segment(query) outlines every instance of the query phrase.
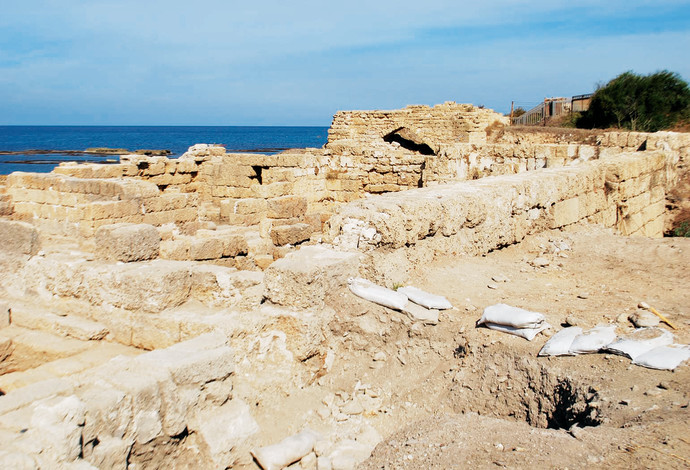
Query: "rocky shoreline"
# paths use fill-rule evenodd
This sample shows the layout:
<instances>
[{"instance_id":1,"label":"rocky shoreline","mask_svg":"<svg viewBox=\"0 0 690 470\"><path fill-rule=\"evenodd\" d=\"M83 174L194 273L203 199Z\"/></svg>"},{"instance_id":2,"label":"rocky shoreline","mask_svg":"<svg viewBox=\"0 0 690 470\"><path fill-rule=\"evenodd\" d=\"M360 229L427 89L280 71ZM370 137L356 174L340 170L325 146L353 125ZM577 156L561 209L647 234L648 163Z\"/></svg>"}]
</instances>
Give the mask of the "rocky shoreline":
<instances>
[{"instance_id":1,"label":"rocky shoreline","mask_svg":"<svg viewBox=\"0 0 690 470\"><path fill-rule=\"evenodd\" d=\"M132 151L122 148L88 148L84 150L71 150L49 149L31 149L14 151L6 150L0 150L0 155L70 155L74 156L85 155L114 155L133 154L153 156L167 156L172 155L172 151L165 149L144 149Z\"/></svg>"}]
</instances>

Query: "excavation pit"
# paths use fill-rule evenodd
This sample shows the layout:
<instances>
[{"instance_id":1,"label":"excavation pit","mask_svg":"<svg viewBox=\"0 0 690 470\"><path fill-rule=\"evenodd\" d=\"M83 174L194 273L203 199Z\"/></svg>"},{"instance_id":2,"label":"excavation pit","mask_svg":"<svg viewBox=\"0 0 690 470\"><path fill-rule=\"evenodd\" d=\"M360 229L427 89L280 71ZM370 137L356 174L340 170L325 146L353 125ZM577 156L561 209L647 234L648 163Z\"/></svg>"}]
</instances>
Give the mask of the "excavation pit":
<instances>
[{"instance_id":1,"label":"excavation pit","mask_svg":"<svg viewBox=\"0 0 690 470\"><path fill-rule=\"evenodd\" d=\"M581 427L598 426L602 420L601 411L598 406L598 394L595 388L587 384L585 379L570 376L535 358L520 357L514 353L507 352L495 353L481 350L463 359L460 371L455 375L450 391L454 411L462 413L470 412L526 422L532 427L555 429L569 429L573 426Z\"/></svg>"}]
</instances>

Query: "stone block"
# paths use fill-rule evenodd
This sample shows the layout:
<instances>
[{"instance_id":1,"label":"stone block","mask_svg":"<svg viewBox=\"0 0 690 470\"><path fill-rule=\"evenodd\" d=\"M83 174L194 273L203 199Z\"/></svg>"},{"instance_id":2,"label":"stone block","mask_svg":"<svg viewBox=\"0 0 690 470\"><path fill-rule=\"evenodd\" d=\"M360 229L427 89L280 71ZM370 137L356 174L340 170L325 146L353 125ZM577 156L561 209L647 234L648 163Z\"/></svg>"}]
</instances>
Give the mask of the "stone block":
<instances>
[{"instance_id":1,"label":"stone block","mask_svg":"<svg viewBox=\"0 0 690 470\"><path fill-rule=\"evenodd\" d=\"M94 380L106 382L122 392L131 399L131 405L132 417L128 424L127 430L124 437L133 439L140 444L146 444L160 435L162 430L161 413L162 402L161 397L161 389L167 387L174 387L171 377L165 369L159 368L145 368L132 359L119 356L93 370L92 376Z\"/></svg>"},{"instance_id":2,"label":"stone block","mask_svg":"<svg viewBox=\"0 0 690 470\"><path fill-rule=\"evenodd\" d=\"M180 326L177 320L166 315L149 314L142 315L135 315L131 318L130 322L132 326L131 345L140 349L151 350L166 348L180 341Z\"/></svg>"},{"instance_id":3,"label":"stone block","mask_svg":"<svg viewBox=\"0 0 690 470\"><path fill-rule=\"evenodd\" d=\"M307 201L305 197L297 196L284 196L267 200L267 217L275 219L283 219L303 216L306 212L307 208Z\"/></svg>"},{"instance_id":4,"label":"stone block","mask_svg":"<svg viewBox=\"0 0 690 470\"><path fill-rule=\"evenodd\" d=\"M145 199L143 202L143 206L146 212L158 212L169 211L197 205L197 198L187 194L177 194L173 193L171 194L163 194L156 197Z\"/></svg>"},{"instance_id":5,"label":"stone block","mask_svg":"<svg viewBox=\"0 0 690 470\"><path fill-rule=\"evenodd\" d=\"M104 436L106 437L99 438L97 445L89 446L83 446L89 450L84 452L84 459L99 469L103 469L107 468L111 469L120 468L122 469L127 468L129 455L131 451L132 444L117 438Z\"/></svg>"},{"instance_id":6,"label":"stone block","mask_svg":"<svg viewBox=\"0 0 690 470\"><path fill-rule=\"evenodd\" d=\"M265 254L261 254L259 255L255 255L254 257L254 261L257 266L258 267L262 270L264 270L268 268L274 261L274 259L273 255Z\"/></svg>"},{"instance_id":7,"label":"stone block","mask_svg":"<svg viewBox=\"0 0 690 470\"><path fill-rule=\"evenodd\" d=\"M118 224L101 226L95 233L96 256L105 260L129 262L148 260L158 257L160 249L161 238L157 229L151 225L143 224L124 224Z\"/></svg>"},{"instance_id":8,"label":"stone block","mask_svg":"<svg viewBox=\"0 0 690 470\"><path fill-rule=\"evenodd\" d=\"M191 260L204 260L217 259L223 257L224 245L222 240L215 238L193 238L190 243L190 248L189 255Z\"/></svg>"},{"instance_id":9,"label":"stone block","mask_svg":"<svg viewBox=\"0 0 690 470\"><path fill-rule=\"evenodd\" d=\"M296 178L294 169L290 168L267 168L262 171L262 181L266 184L277 182L294 182Z\"/></svg>"},{"instance_id":10,"label":"stone block","mask_svg":"<svg viewBox=\"0 0 690 470\"><path fill-rule=\"evenodd\" d=\"M648 237L655 238L662 238L664 235L664 217L659 217L643 225L643 234Z\"/></svg>"},{"instance_id":11,"label":"stone block","mask_svg":"<svg viewBox=\"0 0 690 470\"><path fill-rule=\"evenodd\" d=\"M199 171L200 167L199 163L191 159L178 159L177 164L176 171L179 173L194 173Z\"/></svg>"},{"instance_id":12,"label":"stone block","mask_svg":"<svg viewBox=\"0 0 690 470\"><path fill-rule=\"evenodd\" d=\"M177 260L190 260L190 251L191 241L187 238L182 238L184 239L168 240L162 241L160 245L160 257L164 259Z\"/></svg>"},{"instance_id":13,"label":"stone block","mask_svg":"<svg viewBox=\"0 0 690 470\"><path fill-rule=\"evenodd\" d=\"M132 417L132 397L117 389L104 381L92 384L80 392L80 397L85 406L85 423L83 431L83 438L85 444L97 439L102 440L110 437L121 439L125 435Z\"/></svg>"},{"instance_id":14,"label":"stone block","mask_svg":"<svg viewBox=\"0 0 690 470\"><path fill-rule=\"evenodd\" d=\"M645 224L660 217L664 214L665 210L665 205L664 201L658 201L660 202L653 203L642 209L641 213Z\"/></svg>"},{"instance_id":15,"label":"stone block","mask_svg":"<svg viewBox=\"0 0 690 470\"><path fill-rule=\"evenodd\" d=\"M223 220L227 222L228 224L238 226L249 226L258 225L265 217L264 215L259 213L253 214L237 214L231 213L224 217L223 216Z\"/></svg>"},{"instance_id":16,"label":"stone block","mask_svg":"<svg viewBox=\"0 0 690 470\"><path fill-rule=\"evenodd\" d=\"M71 461L77 459L81 452L81 427L84 423L85 415L85 405L74 395L58 399L55 403L41 403L35 407L27 434L40 443L41 453L46 457L55 461Z\"/></svg>"},{"instance_id":17,"label":"stone block","mask_svg":"<svg viewBox=\"0 0 690 470\"><path fill-rule=\"evenodd\" d=\"M140 205L135 201L95 201L83 207L85 221L86 220L96 220L127 217L141 214Z\"/></svg>"},{"instance_id":18,"label":"stone block","mask_svg":"<svg viewBox=\"0 0 690 470\"><path fill-rule=\"evenodd\" d=\"M323 308L326 296L334 291L347 285L347 279L358 275L360 259L358 253L339 252L319 246L304 246L299 251L291 253L285 257L272 263L266 270L264 280L266 298L275 304L303 308Z\"/></svg>"},{"instance_id":19,"label":"stone block","mask_svg":"<svg viewBox=\"0 0 690 470\"><path fill-rule=\"evenodd\" d=\"M33 256L38 252L41 246L39 232L33 225L23 222L4 220L0 220L0 250L9 255L26 255Z\"/></svg>"},{"instance_id":20,"label":"stone block","mask_svg":"<svg viewBox=\"0 0 690 470\"><path fill-rule=\"evenodd\" d=\"M232 466L237 454L236 448L242 445L248 438L257 433L260 429L257 423L251 415L249 406L241 400L234 399L220 407L200 410L190 424L190 430L196 432L201 444L201 451L208 455L213 462L215 468L226 468Z\"/></svg>"},{"instance_id":21,"label":"stone block","mask_svg":"<svg viewBox=\"0 0 690 470\"><path fill-rule=\"evenodd\" d=\"M311 225L303 223L297 223L299 224L272 226L270 233L271 239L276 246L280 246L288 244L292 244L293 245L308 240L311 236L313 230Z\"/></svg>"},{"instance_id":22,"label":"stone block","mask_svg":"<svg viewBox=\"0 0 690 470\"><path fill-rule=\"evenodd\" d=\"M232 268L210 265L195 266L192 272L192 297L206 305L214 307L235 307L249 310L260 305L263 297L263 273L259 272L241 271Z\"/></svg>"},{"instance_id":23,"label":"stone block","mask_svg":"<svg viewBox=\"0 0 690 470\"><path fill-rule=\"evenodd\" d=\"M190 263L181 261L156 260L143 264L132 264L114 265L85 269L83 273L84 287L82 295L95 305L109 305L127 310L142 310L154 313L183 304L189 297L191 290L191 278Z\"/></svg>"},{"instance_id":24,"label":"stone block","mask_svg":"<svg viewBox=\"0 0 690 470\"><path fill-rule=\"evenodd\" d=\"M650 202L657 202L665 198L666 194L665 188L663 186L659 185L660 186L654 186L650 191Z\"/></svg>"},{"instance_id":25,"label":"stone block","mask_svg":"<svg viewBox=\"0 0 690 470\"><path fill-rule=\"evenodd\" d=\"M271 199L283 196L290 196L293 192L294 184L289 182L277 182L265 185L255 184L251 187L252 195L248 197Z\"/></svg>"},{"instance_id":26,"label":"stone block","mask_svg":"<svg viewBox=\"0 0 690 470\"><path fill-rule=\"evenodd\" d=\"M589 145L580 145L578 154L580 159L585 161L593 159L597 156L597 147Z\"/></svg>"},{"instance_id":27,"label":"stone block","mask_svg":"<svg viewBox=\"0 0 690 470\"><path fill-rule=\"evenodd\" d=\"M173 348L175 347L153 351L133 359L143 367L164 368L170 373L173 380L177 385L202 385L209 382L224 379L234 372L234 358L233 351L228 345L215 348L197 351L187 351Z\"/></svg>"},{"instance_id":28,"label":"stone block","mask_svg":"<svg viewBox=\"0 0 690 470\"><path fill-rule=\"evenodd\" d=\"M265 213L268 209L268 203L265 199L255 198L247 198L245 199L239 199L235 201L232 207L232 212L236 214L245 215L250 214Z\"/></svg>"},{"instance_id":29,"label":"stone block","mask_svg":"<svg viewBox=\"0 0 690 470\"><path fill-rule=\"evenodd\" d=\"M649 190L652 185L652 179L650 174L643 174L642 176L628 179L619 183L618 189L620 198L625 199L631 198Z\"/></svg>"},{"instance_id":30,"label":"stone block","mask_svg":"<svg viewBox=\"0 0 690 470\"><path fill-rule=\"evenodd\" d=\"M396 192L401 190L400 186L396 184L370 184L365 186L366 191L374 194L390 192Z\"/></svg>"},{"instance_id":31,"label":"stone block","mask_svg":"<svg viewBox=\"0 0 690 470\"><path fill-rule=\"evenodd\" d=\"M220 239L223 243L223 257L234 257L240 255L247 254L249 250L248 244L246 239L244 236L237 234L230 234L226 235L221 233L218 234Z\"/></svg>"}]
</instances>

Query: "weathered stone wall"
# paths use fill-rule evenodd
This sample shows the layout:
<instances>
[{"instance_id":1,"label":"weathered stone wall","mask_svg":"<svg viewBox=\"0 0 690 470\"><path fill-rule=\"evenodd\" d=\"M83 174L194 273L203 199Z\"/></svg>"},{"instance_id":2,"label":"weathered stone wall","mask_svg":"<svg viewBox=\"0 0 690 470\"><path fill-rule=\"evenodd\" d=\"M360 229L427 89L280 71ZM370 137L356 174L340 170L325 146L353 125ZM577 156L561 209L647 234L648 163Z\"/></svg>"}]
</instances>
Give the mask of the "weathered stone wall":
<instances>
[{"instance_id":1,"label":"weathered stone wall","mask_svg":"<svg viewBox=\"0 0 690 470\"><path fill-rule=\"evenodd\" d=\"M272 240L276 245L293 244L309 239L312 233L320 231L324 210L329 206L325 183L325 176L319 170L324 159L322 152L284 153L273 155L227 154L204 165L201 179L202 189L200 193L202 200L211 202L218 210L211 217L222 223L248 226L261 224L262 236Z\"/></svg>"},{"instance_id":2,"label":"weathered stone wall","mask_svg":"<svg viewBox=\"0 0 690 470\"><path fill-rule=\"evenodd\" d=\"M614 131L583 136L576 133L570 135L565 131L561 133L510 133L510 138L500 138L495 142L475 144L453 143L441 145L437 155L425 159L423 178L423 187L454 180L458 181L474 179L492 175L511 174L547 168L555 168L578 162L614 157L624 152L654 150L663 150L675 154L681 159L690 154L690 135L670 132L647 133Z\"/></svg>"},{"instance_id":3,"label":"weathered stone wall","mask_svg":"<svg viewBox=\"0 0 690 470\"><path fill-rule=\"evenodd\" d=\"M423 186L427 180L426 173L429 162L434 162L444 146L456 143L486 143L487 127L498 124L507 124L506 118L491 110L450 102L432 107L424 106L409 106L401 110L385 111L349 111L337 113L334 117L325 149L333 155L332 168L329 189L345 192L339 196L343 202L356 199L359 191L373 194L399 191Z\"/></svg>"},{"instance_id":4,"label":"weathered stone wall","mask_svg":"<svg viewBox=\"0 0 690 470\"><path fill-rule=\"evenodd\" d=\"M154 183L134 179L94 178L80 178L51 173L45 174L15 172L7 177L7 192L12 198L14 206L14 215L18 218L35 222L65 233L92 236L97 228L103 225L118 223L145 223L155 225L192 222L198 219L198 197L191 193L162 193Z\"/></svg>"},{"instance_id":5,"label":"weathered stone wall","mask_svg":"<svg viewBox=\"0 0 690 470\"><path fill-rule=\"evenodd\" d=\"M580 222L597 223L620 230L625 235L643 235L658 238L663 235L664 197L666 187L672 179L677 157L673 152L656 151L627 153L604 160L596 160L566 167L517 174L483 178L479 180L449 184L372 197L345 205L327 224L325 239L344 249L373 250L404 250L409 258L428 259L436 254L458 253L479 254L520 241L526 235L547 229L560 228Z\"/></svg>"},{"instance_id":6,"label":"weathered stone wall","mask_svg":"<svg viewBox=\"0 0 690 470\"><path fill-rule=\"evenodd\" d=\"M659 133L554 131L526 132L500 126L506 120L494 111L447 102L433 107L413 106L401 110L341 112L335 115L326 148L289 151L274 155L250 154L227 154L222 147L198 144L178 159L132 155L122 156L119 165L62 165L49 175L17 174L7 179L7 207L12 207L14 218L30 220L67 233L91 236L99 226L116 223L147 223L159 226L171 223L193 228L163 236L161 257L179 260L217 260L238 259L237 267L262 268L285 253L285 248L310 240L340 205L374 195L448 183L571 165L598 159L607 159L628 151L663 150L682 159L690 153L690 138L687 134ZM190 235L213 224L188 224L194 221L253 228L257 236L244 235L249 247L237 246L234 235L201 231L200 241ZM666 183L673 184L673 172L667 172ZM251 258L246 264L242 256Z\"/></svg>"},{"instance_id":7,"label":"weathered stone wall","mask_svg":"<svg viewBox=\"0 0 690 470\"><path fill-rule=\"evenodd\" d=\"M120 156L119 164L78 164L73 162L60 164L52 173L86 179L101 178L129 178L143 180L154 184L163 192L195 192L200 188L197 180L204 162L216 156L225 154L225 149L221 147L201 144L191 147L189 152L177 159L171 159L161 156L149 156L134 154Z\"/></svg>"},{"instance_id":8,"label":"weathered stone wall","mask_svg":"<svg viewBox=\"0 0 690 470\"><path fill-rule=\"evenodd\" d=\"M478 108L468 104L457 104L451 101L432 107L424 106L409 106L403 109L387 111L344 111L336 113L331 126L326 147L337 153L359 153L364 149L380 146L386 137L396 140L393 134L405 129L399 136L418 145L427 145L433 152L439 143L450 142L486 142L486 128L495 123L508 125L508 119L500 114L488 109Z\"/></svg>"}]
</instances>

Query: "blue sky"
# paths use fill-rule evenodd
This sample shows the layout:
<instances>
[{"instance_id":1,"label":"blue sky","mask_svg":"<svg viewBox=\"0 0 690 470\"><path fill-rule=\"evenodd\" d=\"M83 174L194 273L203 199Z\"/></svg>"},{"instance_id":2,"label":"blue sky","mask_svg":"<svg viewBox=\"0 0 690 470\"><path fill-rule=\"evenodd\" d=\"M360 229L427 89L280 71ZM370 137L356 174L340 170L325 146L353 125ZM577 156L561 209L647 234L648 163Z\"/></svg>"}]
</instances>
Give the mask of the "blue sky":
<instances>
[{"instance_id":1,"label":"blue sky","mask_svg":"<svg viewBox=\"0 0 690 470\"><path fill-rule=\"evenodd\" d=\"M435 104L450 100L485 106L506 113L512 101L527 108L548 96L568 96L593 91L596 86L627 70L648 74L666 68L690 80L690 1L544 1L506 0L478 2L427 0L321 2L257 0L243 2L215 0L7 0L0 15L0 125L31 124L136 125L329 125L335 111L351 109L394 109L410 104Z\"/></svg>"}]
</instances>

